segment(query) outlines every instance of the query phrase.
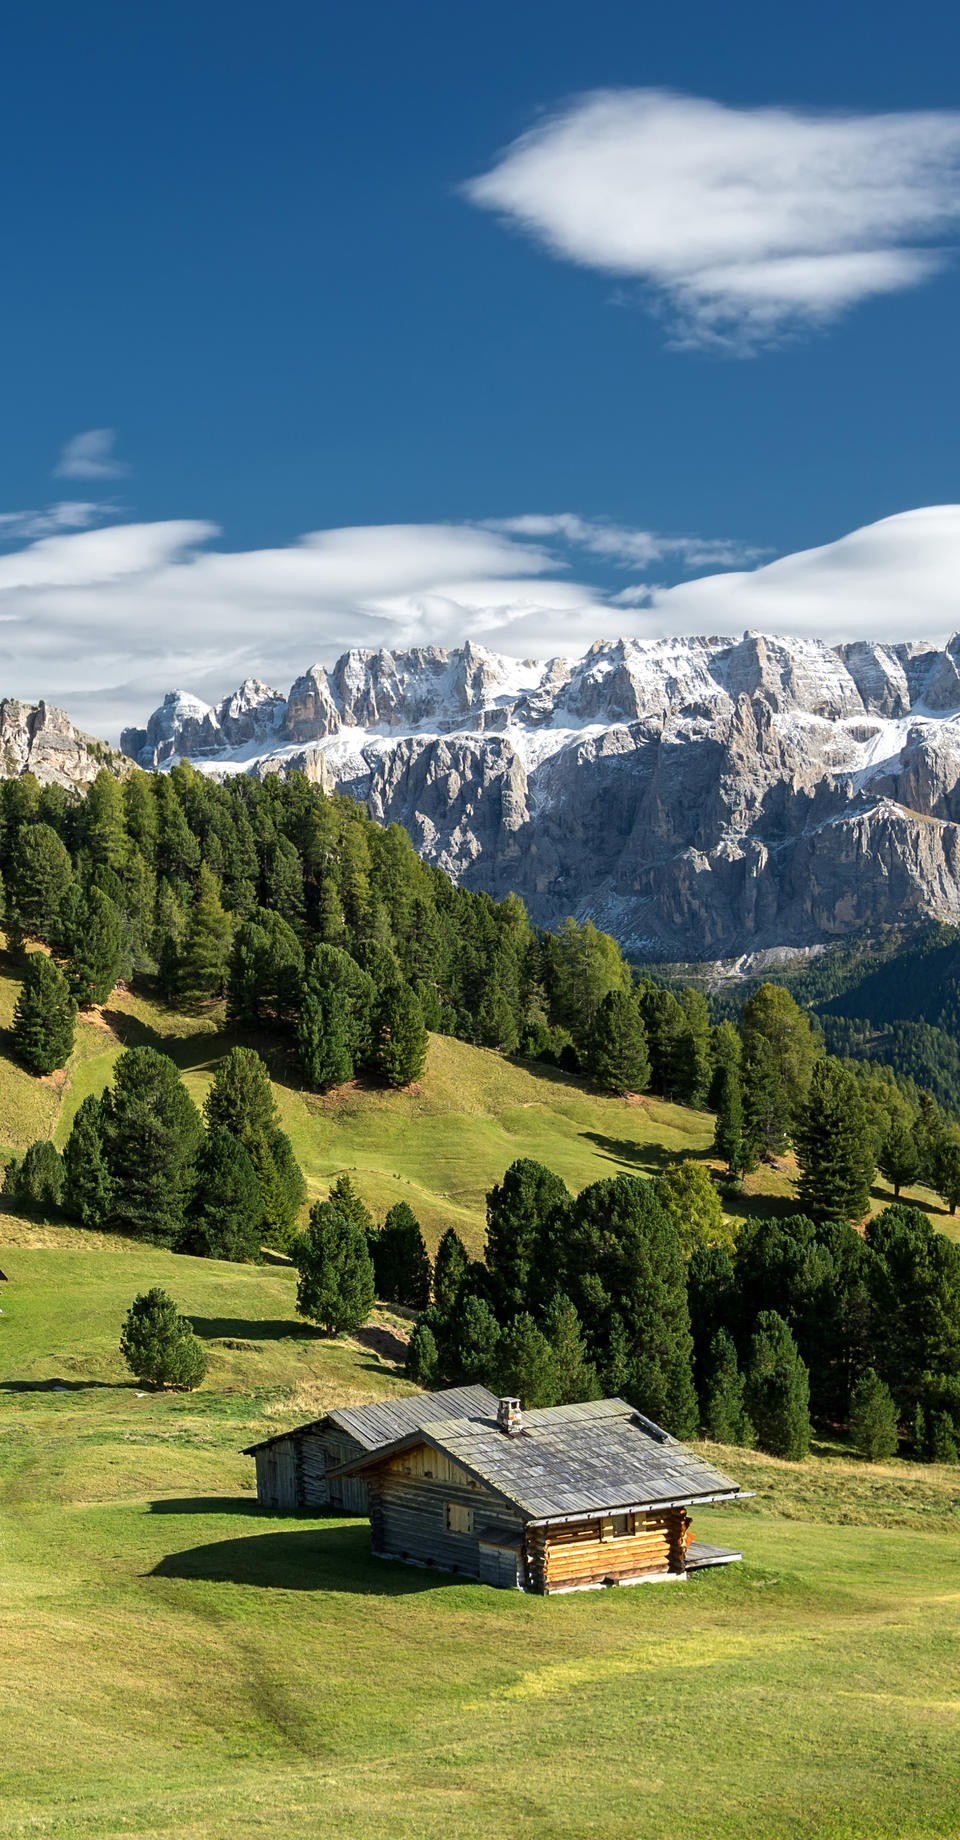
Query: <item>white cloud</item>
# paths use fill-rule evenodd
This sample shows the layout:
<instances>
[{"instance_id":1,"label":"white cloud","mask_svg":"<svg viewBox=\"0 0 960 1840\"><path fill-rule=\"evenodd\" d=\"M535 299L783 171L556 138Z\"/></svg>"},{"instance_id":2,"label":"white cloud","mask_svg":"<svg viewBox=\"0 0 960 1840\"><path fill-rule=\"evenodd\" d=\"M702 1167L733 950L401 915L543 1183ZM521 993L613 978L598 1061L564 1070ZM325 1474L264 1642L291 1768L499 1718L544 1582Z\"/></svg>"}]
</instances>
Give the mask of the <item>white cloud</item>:
<instances>
[{"instance_id":1,"label":"white cloud","mask_svg":"<svg viewBox=\"0 0 960 1840\"><path fill-rule=\"evenodd\" d=\"M0 542L31 540L59 532L83 529L115 512L116 508L89 502L63 501L38 510L0 513Z\"/></svg>"},{"instance_id":2,"label":"white cloud","mask_svg":"<svg viewBox=\"0 0 960 1840\"><path fill-rule=\"evenodd\" d=\"M528 514L506 519L488 521L484 527L512 535L544 539L554 537L622 566L645 567L654 562L674 558L687 567L726 566L756 559L763 551L728 540L710 540L687 536L673 536L622 526L608 520L588 519L573 513L549 514Z\"/></svg>"},{"instance_id":3,"label":"white cloud","mask_svg":"<svg viewBox=\"0 0 960 1840\"><path fill-rule=\"evenodd\" d=\"M492 169L464 186L468 199L516 224L560 258L642 283L670 317L673 343L747 351L830 320L863 299L920 285L948 259L942 243L960 219L960 112L825 115L786 108L737 109L656 89L587 93L510 145Z\"/></svg>"},{"instance_id":4,"label":"white cloud","mask_svg":"<svg viewBox=\"0 0 960 1840\"><path fill-rule=\"evenodd\" d=\"M55 476L82 479L107 479L125 476L130 468L114 456L115 431L108 428L96 428L78 434L65 443L54 471Z\"/></svg>"},{"instance_id":5,"label":"white cloud","mask_svg":"<svg viewBox=\"0 0 960 1840\"><path fill-rule=\"evenodd\" d=\"M751 569L705 576L667 588L639 578L613 595L569 573L561 528L543 529L551 519L516 519L524 534L470 525L371 526L319 531L286 548L241 552L214 550L215 526L199 521L119 525L44 538L0 558L0 680L4 694L53 701L93 732L114 738L125 723L142 722L167 689L180 686L215 701L250 673L284 689L309 663L331 663L348 647L457 646L469 638L516 657L578 656L597 638L762 630L838 640L944 638L960 623L960 506L941 506L886 519L828 545ZM571 514L576 545L587 555L577 525L596 526Z\"/></svg>"}]
</instances>

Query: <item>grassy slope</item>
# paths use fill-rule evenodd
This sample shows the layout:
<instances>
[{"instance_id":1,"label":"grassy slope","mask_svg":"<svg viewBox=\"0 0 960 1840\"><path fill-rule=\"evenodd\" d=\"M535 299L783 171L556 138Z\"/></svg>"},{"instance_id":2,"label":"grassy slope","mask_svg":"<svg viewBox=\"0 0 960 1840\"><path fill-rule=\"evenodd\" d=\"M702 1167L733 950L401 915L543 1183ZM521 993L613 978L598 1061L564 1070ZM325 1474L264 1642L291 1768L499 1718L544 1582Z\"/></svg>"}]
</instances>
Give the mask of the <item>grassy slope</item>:
<instances>
[{"instance_id":1,"label":"grassy slope","mask_svg":"<svg viewBox=\"0 0 960 1840\"><path fill-rule=\"evenodd\" d=\"M214 1840L348 1833L353 1840L512 1836L517 1840L680 1833L804 1840L895 1840L960 1833L957 1473L898 1464L875 1470L837 1456L796 1466L731 1451L717 1454L758 1496L738 1510L700 1512L699 1533L740 1545L745 1564L683 1585L535 1600L374 1562L364 1522L269 1516L256 1508L244 1442L294 1415L394 1388L393 1374L358 1341L329 1345L291 1319L292 1280L285 1268L230 1268L50 1229L46 1247L3 1246L0 1335L0 1712L4 1777L0 1834L83 1840L128 1835ZM118 1322L134 1289L164 1282L207 1337L212 1362L203 1390L188 1397L137 1396L115 1355Z\"/></svg>"},{"instance_id":2,"label":"grassy slope","mask_svg":"<svg viewBox=\"0 0 960 1840\"><path fill-rule=\"evenodd\" d=\"M562 1075L503 1062L499 1055L446 1038L432 1037L426 1074L416 1088L398 1094L354 1086L323 1098L301 1091L294 1067L268 1042L259 1044L270 1060L282 1119L304 1170L312 1197L324 1193L340 1170L349 1169L374 1212L381 1215L395 1200L407 1200L421 1220L431 1249L447 1225L455 1225L474 1255L483 1252L485 1195L515 1157L531 1156L557 1171L573 1190L620 1171L652 1174L672 1157L709 1157L713 1131L712 1117L652 1098L631 1102L601 1096ZM117 992L101 1017L80 1021L76 1051L66 1072L38 1082L15 1064L0 1033L0 1151L23 1148L38 1136L52 1134L62 1147L76 1109L85 1094L105 1088L121 1045L154 1044L174 1056L196 1101L201 1104L217 1060L235 1042L216 1016L199 1019L178 1016L143 997ZM733 1207L738 1214L785 1210L794 1204L789 1164L781 1170L764 1169L749 1179ZM18 987L10 966L0 961L0 1031L9 1026ZM956 1230L929 1191L917 1189L906 1195L929 1209L947 1231ZM876 1187L874 1206L890 1202L890 1191Z\"/></svg>"}]
</instances>

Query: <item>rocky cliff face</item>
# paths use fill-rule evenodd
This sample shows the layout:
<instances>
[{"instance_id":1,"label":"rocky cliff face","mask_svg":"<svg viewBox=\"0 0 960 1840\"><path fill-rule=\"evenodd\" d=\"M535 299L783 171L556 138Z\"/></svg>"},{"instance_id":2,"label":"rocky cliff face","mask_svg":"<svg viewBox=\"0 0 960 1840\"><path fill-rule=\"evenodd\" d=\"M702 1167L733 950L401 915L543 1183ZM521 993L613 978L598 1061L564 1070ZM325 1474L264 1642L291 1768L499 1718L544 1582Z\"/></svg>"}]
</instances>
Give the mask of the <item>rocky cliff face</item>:
<instances>
[{"instance_id":1,"label":"rocky cliff face","mask_svg":"<svg viewBox=\"0 0 960 1840\"><path fill-rule=\"evenodd\" d=\"M102 766L122 767L129 772L124 761L110 748L77 730L63 712L42 702L32 706L13 699L4 699L0 704L0 776L13 778L30 771L41 784L55 783L65 787L77 787L90 783Z\"/></svg>"},{"instance_id":2,"label":"rocky cliff face","mask_svg":"<svg viewBox=\"0 0 960 1840\"><path fill-rule=\"evenodd\" d=\"M578 661L517 662L468 644L461 651L350 652L329 672L316 665L284 696L251 679L215 709L174 691L142 730L126 731L123 750L145 766L165 766L182 757L213 773L304 771L318 783L362 799L376 819L403 823L424 856L470 886L521 893L538 923L553 924L570 912L595 919L638 955L702 959L829 942L897 920L936 917L960 921L960 636L942 650L922 645L824 644L750 634L736 638L598 642Z\"/></svg>"}]
</instances>

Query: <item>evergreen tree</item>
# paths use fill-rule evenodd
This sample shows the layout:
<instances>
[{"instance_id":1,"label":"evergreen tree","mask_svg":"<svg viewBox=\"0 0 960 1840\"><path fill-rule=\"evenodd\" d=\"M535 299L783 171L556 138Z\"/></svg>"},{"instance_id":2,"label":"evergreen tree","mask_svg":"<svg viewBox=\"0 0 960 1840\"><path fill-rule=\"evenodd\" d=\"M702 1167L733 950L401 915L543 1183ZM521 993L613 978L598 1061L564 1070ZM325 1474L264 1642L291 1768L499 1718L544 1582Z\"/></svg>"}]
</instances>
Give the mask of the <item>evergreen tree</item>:
<instances>
[{"instance_id":1,"label":"evergreen tree","mask_svg":"<svg viewBox=\"0 0 960 1840\"><path fill-rule=\"evenodd\" d=\"M167 1056L147 1046L125 1050L116 1063L113 1085L103 1104L104 1153L111 1184L111 1224L119 1230L160 1245L177 1246L185 1232L187 1208L193 1192L196 1158L202 1136L201 1119L181 1080L175 1063Z\"/></svg>"},{"instance_id":2,"label":"evergreen tree","mask_svg":"<svg viewBox=\"0 0 960 1840\"><path fill-rule=\"evenodd\" d=\"M883 1461L898 1454L898 1415L896 1406L888 1388L872 1368L868 1368L856 1383L852 1393L850 1415L850 1433L853 1444L869 1462Z\"/></svg>"},{"instance_id":3,"label":"evergreen tree","mask_svg":"<svg viewBox=\"0 0 960 1840\"><path fill-rule=\"evenodd\" d=\"M372 1234L368 1242L373 1260L378 1298L421 1311L430 1304L431 1267L420 1225L407 1203L399 1202L390 1209L381 1230Z\"/></svg>"},{"instance_id":4,"label":"evergreen tree","mask_svg":"<svg viewBox=\"0 0 960 1840\"><path fill-rule=\"evenodd\" d=\"M442 1364L456 1384L468 1385L475 1384L491 1385L496 1379L500 1330L492 1311L487 1303L476 1295L468 1294L462 1298L455 1317L444 1325Z\"/></svg>"},{"instance_id":5,"label":"evergreen tree","mask_svg":"<svg viewBox=\"0 0 960 1840\"><path fill-rule=\"evenodd\" d=\"M187 1249L204 1257L242 1262L258 1259L263 1208L260 1186L255 1168L245 1147L229 1130L219 1127L206 1134L197 1158L195 1192L191 1209Z\"/></svg>"},{"instance_id":6,"label":"evergreen tree","mask_svg":"<svg viewBox=\"0 0 960 1840\"><path fill-rule=\"evenodd\" d=\"M231 951L227 988L227 1015L229 1021L250 1028L278 1027L288 1029L293 1027L299 1011L304 968L303 949L295 932L282 916L267 909L257 909L254 914L244 920L236 930Z\"/></svg>"},{"instance_id":7,"label":"evergreen tree","mask_svg":"<svg viewBox=\"0 0 960 1840\"><path fill-rule=\"evenodd\" d=\"M816 1221L831 1219L859 1220L868 1211L870 1184L874 1171L873 1153L864 1106L855 1077L838 1062L826 1057L815 1064L808 1100L801 1114L796 1134L798 1164L801 1171L798 1194L802 1208Z\"/></svg>"},{"instance_id":8,"label":"evergreen tree","mask_svg":"<svg viewBox=\"0 0 960 1840\"><path fill-rule=\"evenodd\" d=\"M453 1227L446 1229L440 1240L435 1261L433 1279L436 1310L444 1320L450 1319L459 1306L466 1278L469 1262L465 1246Z\"/></svg>"},{"instance_id":9,"label":"evergreen tree","mask_svg":"<svg viewBox=\"0 0 960 1840\"><path fill-rule=\"evenodd\" d=\"M497 1391L502 1396L515 1396L529 1409L552 1406L558 1402L558 1378L551 1344L529 1313L524 1312L513 1317L500 1334L497 1346L495 1373Z\"/></svg>"},{"instance_id":10,"label":"evergreen tree","mask_svg":"<svg viewBox=\"0 0 960 1840\"><path fill-rule=\"evenodd\" d=\"M689 1074L685 1059L684 1037L687 1030L687 1021L679 1000L672 991L645 981L638 985L637 998L647 1040L651 1067L650 1088L662 1097L677 1099Z\"/></svg>"},{"instance_id":11,"label":"evergreen tree","mask_svg":"<svg viewBox=\"0 0 960 1840\"><path fill-rule=\"evenodd\" d=\"M960 1249L934 1228L923 1211L901 1205L892 1205L866 1224L865 1235L868 1259L866 1274L870 1303L870 1358L881 1378L894 1389L901 1408L908 1414L920 1400L929 1411L929 1373L960 1373Z\"/></svg>"},{"instance_id":12,"label":"evergreen tree","mask_svg":"<svg viewBox=\"0 0 960 1840\"><path fill-rule=\"evenodd\" d=\"M438 1386L440 1378L438 1349L433 1330L422 1317L415 1325L408 1345L405 1366L406 1377L424 1391L432 1391Z\"/></svg>"},{"instance_id":13,"label":"evergreen tree","mask_svg":"<svg viewBox=\"0 0 960 1840\"><path fill-rule=\"evenodd\" d=\"M98 887L94 886L85 892L76 887L74 900L69 893L62 905L59 932L59 947L67 960L66 973L72 994L81 1008L106 1002L120 975L124 959L124 928L120 913L112 899ZM65 910L70 908L69 921L65 924Z\"/></svg>"},{"instance_id":14,"label":"evergreen tree","mask_svg":"<svg viewBox=\"0 0 960 1840\"><path fill-rule=\"evenodd\" d=\"M712 1029L710 1040L711 1064L712 1069L708 1100L709 1108L717 1112L719 1105L720 1080L723 1073L733 1073L739 1082L741 1071L741 1045L738 1031L732 1022L725 1019Z\"/></svg>"},{"instance_id":15,"label":"evergreen tree","mask_svg":"<svg viewBox=\"0 0 960 1840\"><path fill-rule=\"evenodd\" d=\"M326 1092L351 1080L355 1071L350 1044L349 1022L339 993L329 984L317 990L306 987L302 998L297 1027L298 1054L306 1085L311 1091Z\"/></svg>"},{"instance_id":16,"label":"evergreen tree","mask_svg":"<svg viewBox=\"0 0 960 1840\"><path fill-rule=\"evenodd\" d=\"M487 1233L485 1257L490 1274L493 1294L498 1310L505 1318L531 1306L541 1294L551 1295L556 1279L547 1250L556 1216L562 1216L570 1205L571 1197L562 1180L542 1165L530 1159L518 1159L506 1171L501 1184L494 1187L487 1196Z\"/></svg>"},{"instance_id":17,"label":"evergreen tree","mask_svg":"<svg viewBox=\"0 0 960 1840\"><path fill-rule=\"evenodd\" d=\"M754 1430L745 1406L745 1382L739 1371L735 1345L727 1330L719 1329L711 1341L709 1355L709 1378L704 1389L702 1418L705 1435L718 1443L747 1446L754 1443Z\"/></svg>"},{"instance_id":18,"label":"evergreen tree","mask_svg":"<svg viewBox=\"0 0 960 1840\"><path fill-rule=\"evenodd\" d=\"M750 1163L755 1164L758 1159L780 1154L786 1149L793 1120L788 1087L779 1065L774 1047L762 1034L757 1034L744 1044L741 1076L745 1142Z\"/></svg>"},{"instance_id":19,"label":"evergreen tree","mask_svg":"<svg viewBox=\"0 0 960 1840\"><path fill-rule=\"evenodd\" d=\"M806 1102L819 1048L808 1017L802 1012L789 992L782 986L765 983L754 992L744 1006L741 1021L742 1048L745 1082L747 1063L754 1059L760 1041L765 1042L771 1051L770 1066L779 1090L779 1102L783 1108L781 1123L786 1134L790 1135L795 1121Z\"/></svg>"},{"instance_id":20,"label":"evergreen tree","mask_svg":"<svg viewBox=\"0 0 960 1840\"><path fill-rule=\"evenodd\" d=\"M19 1203L45 1212L58 1209L62 1200L64 1184L64 1171L62 1158L50 1140L40 1140L31 1144L20 1161L13 1164L11 1172L11 1188Z\"/></svg>"},{"instance_id":21,"label":"evergreen tree","mask_svg":"<svg viewBox=\"0 0 960 1840\"><path fill-rule=\"evenodd\" d=\"M544 1316L543 1329L553 1357L555 1403L564 1404L593 1400L600 1396L600 1387L595 1367L589 1359L579 1317L572 1300L558 1293L552 1300Z\"/></svg>"},{"instance_id":22,"label":"evergreen tree","mask_svg":"<svg viewBox=\"0 0 960 1840\"><path fill-rule=\"evenodd\" d=\"M266 1065L256 1050L236 1046L217 1065L212 1086L206 1098L204 1109L208 1129L222 1127L232 1132L249 1150L258 1139L269 1141L278 1126L279 1117Z\"/></svg>"},{"instance_id":23,"label":"evergreen tree","mask_svg":"<svg viewBox=\"0 0 960 1840\"><path fill-rule=\"evenodd\" d=\"M343 1171L332 1185L328 1197L331 1204L369 1238L374 1230L374 1221L371 1213L349 1174Z\"/></svg>"},{"instance_id":24,"label":"evergreen tree","mask_svg":"<svg viewBox=\"0 0 960 1840\"><path fill-rule=\"evenodd\" d=\"M631 991L631 975L617 944L610 936L598 931L591 921L579 923L569 917L547 941L547 971L553 1006L558 1021L569 1029L578 1047L586 1047L591 1037L600 1005L611 990Z\"/></svg>"},{"instance_id":25,"label":"evergreen tree","mask_svg":"<svg viewBox=\"0 0 960 1840\"><path fill-rule=\"evenodd\" d=\"M339 1335L357 1329L365 1320L375 1300L374 1274L365 1235L330 1202L316 1202L312 1208L308 1228L296 1240L292 1248L292 1258L299 1275L296 1305L298 1314L316 1323L329 1335Z\"/></svg>"},{"instance_id":26,"label":"evergreen tree","mask_svg":"<svg viewBox=\"0 0 960 1840\"><path fill-rule=\"evenodd\" d=\"M621 990L612 990L603 998L596 1015L590 1046L589 1062L593 1077L604 1090L621 1095L645 1090L650 1081L651 1071L645 1032L635 997Z\"/></svg>"},{"instance_id":27,"label":"evergreen tree","mask_svg":"<svg viewBox=\"0 0 960 1840\"><path fill-rule=\"evenodd\" d=\"M670 1162L655 1182L657 1196L676 1226L684 1259L689 1261L697 1244L723 1245L731 1252L735 1243L731 1224L724 1214L715 1184L707 1168L701 1163L686 1159L681 1162Z\"/></svg>"},{"instance_id":28,"label":"evergreen tree","mask_svg":"<svg viewBox=\"0 0 960 1840\"><path fill-rule=\"evenodd\" d=\"M186 932L176 970L176 992L179 1002L188 1007L220 997L226 992L232 940L232 923L221 902L219 881L204 862L200 864L195 898L189 913Z\"/></svg>"},{"instance_id":29,"label":"evergreen tree","mask_svg":"<svg viewBox=\"0 0 960 1840\"><path fill-rule=\"evenodd\" d=\"M158 1286L135 1298L123 1324L120 1341L120 1352L140 1384L158 1389L167 1386L191 1390L200 1385L206 1370L206 1356L187 1319L179 1315L173 1299Z\"/></svg>"},{"instance_id":30,"label":"evergreen tree","mask_svg":"<svg viewBox=\"0 0 960 1840\"><path fill-rule=\"evenodd\" d=\"M788 1326L776 1311L760 1312L752 1340L746 1391L746 1404L761 1449L781 1458L796 1460L808 1455L811 1437L809 1410L809 1377Z\"/></svg>"},{"instance_id":31,"label":"evergreen tree","mask_svg":"<svg viewBox=\"0 0 960 1840\"><path fill-rule=\"evenodd\" d=\"M683 1024L678 1045L679 1053L679 1086L678 1095L684 1103L696 1107L705 1106L713 1069L711 1034L708 1004L702 991L689 986L682 990L679 1000L683 1018Z\"/></svg>"},{"instance_id":32,"label":"evergreen tree","mask_svg":"<svg viewBox=\"0 0 960 1840\"><path fill-rule=\"evenodd\" d=\"M73 869L69 854L57 833L48 824L40 822L23 828L19 834L15 854L11 861L8 878L8 928L16 937L31 936L49 942L55 934L61 903L73 881Z\"/></svg>"},{"instance_id":33,"label":"evergreen tree","mask_svg":"<svg viewBox=\"0 0 960 1840\"><path fill-rule=\"evenodd\" d=\"M936 1190L951 1216L955 1215L960 1199L960 1137L953 1133L944 1133L936 1144L933 1160L933 1177Z\"/></svg>"},{"instance_id":34,"label":"evergreen tree","mask_svg":"<svg viewBox=\"0 0 960 1840\"><path fill-rule=\"evenodd\" d=\"M395 983L382 990L378 1010L377 1043L377 1065L387 1084L396 1088L407 1086L421 1076L425 1065L428 1043L428 1037L419 1003L409 984Z\"/></svg>"},{"instance_id":35,"label":"evergreen tree","mask_svg":"<svg viewBox=\"0 0 960 1840\"><path fill-rule=\"evenodd\" d=\"M739 1072L731 1065L721 1065L718 1070L713 1089L716 1117L714 1152L726 1165L731 1176L738 1179L751 1164L752 1159L745 1134L744 1110Z\"/></svg>"},{"instance_id":36,"label":"evergreen tree","mask_svg":"<svg viewBox=\"0 0 960 1840\"><path fill-rule=\"evenodd\" d=\"M35 1074L48 1074L64 1066L72 1053L75 1038L76 1006L65 977L57 965L41 951L30 953L25 964L22 985L14 1012L12 1034L14 1050L22 1062Z\"/></svg>"},{"instance_id":37,"label":"evergreen tree","mask_svg":"<svg viewBox=\"0 0 960 1840\"><path fill-rule=\"evenodd\" d=\"M930 1461L940 1464L956 1464L960 1455L960 1447L953 1418L943 1410L931 1413L928 1420L927 1443Z\"/></svg>"},{"instance_id":38,"label":"evergreen tree","mask_svg":"<svg viewBox=\"0 0 960 1840\"><path fill-rule=\"evenodd\" d=\"M102 1228L112 1210L112 1189L104 1152L102 1102L97 1096L90 1094L82 1101L78 1109L63 1153L64 1169L64 1185L63 1204L65 1212L85 1228Z\"/></svg>"},{"instance_id":39,"label":"evergreen tree","mask_svg":"<svg viewBox=\"0 0 960 1840\"><path fill-rule=\"evenodd\" d=\"M126 856L128 845L124 806L124 793L118 780L107 769L101 768L86 792L82 810L81 830L83 846L91 861L115 869L122 865Z\"/></svg>"},{"instance_id":40,"label":"evergreen tree","mask_svg":"<svg viewBox=\"0 0 960 1840\"><path fill-rule=\"evenodd\" d=\"M906 1121L901 1118L893 1121L881 1145L877 1159L879 1171L893 1188L895 1200L899 1198L901 1188L915 1183L919 1172L920 1160L914 1135Z\"/></svg>"}]
</instances>

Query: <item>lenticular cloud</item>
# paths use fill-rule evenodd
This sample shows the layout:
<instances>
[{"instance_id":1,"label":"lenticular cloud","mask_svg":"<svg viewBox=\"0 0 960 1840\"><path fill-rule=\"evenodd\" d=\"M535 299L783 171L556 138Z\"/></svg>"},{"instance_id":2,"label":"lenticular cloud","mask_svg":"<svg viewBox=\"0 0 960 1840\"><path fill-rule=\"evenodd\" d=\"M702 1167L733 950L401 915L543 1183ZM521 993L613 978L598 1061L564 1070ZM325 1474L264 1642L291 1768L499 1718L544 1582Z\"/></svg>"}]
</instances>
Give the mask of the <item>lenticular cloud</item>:
<instances>
[{"instance_id":1,"label":"lenticular cloud","mask_svg":"<svg viewBox=\"0 0 960 1840\"><path fill-rule=\"evenodd\" d=\"M944 112L831 116L778 108L741 110L660 91L611 91L584 96L513 143L490 171L466 184L466 197L526 231L560 258L643 283L653 303L670 317L673 342L750 351L796 331L823 324L868 297L917 286L945 262L945 242L960 218L960 114Z\"/></svg>"}]
</instances>

